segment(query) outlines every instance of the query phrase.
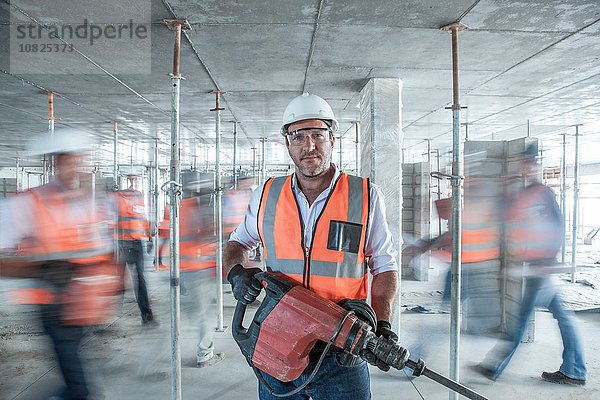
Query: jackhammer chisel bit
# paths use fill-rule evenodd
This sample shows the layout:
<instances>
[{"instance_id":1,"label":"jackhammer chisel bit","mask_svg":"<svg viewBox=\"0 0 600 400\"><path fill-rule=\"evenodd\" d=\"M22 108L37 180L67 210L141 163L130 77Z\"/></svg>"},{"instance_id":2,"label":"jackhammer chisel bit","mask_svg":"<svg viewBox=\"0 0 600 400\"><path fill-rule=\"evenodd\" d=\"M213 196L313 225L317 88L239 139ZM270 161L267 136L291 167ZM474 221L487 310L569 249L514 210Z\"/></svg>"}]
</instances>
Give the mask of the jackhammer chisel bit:
<instances>
[{"instance_id":1,"label":"jackhammer chisel bit","mask_svg":"<svg viewBox=\"0 0 600 400\"><path fill-rule=\"evenodd\" d=\"M391 367L401 370L406 366L413 369L413 376L419 376L424 375L438 383L472 400L488 400L487 398L463 385L434 371L427 368L422 360L414 361L409 358L409 352L404 348L394 342L382 337L377 337L370 331L364 347Z\"/></svg>"}]
</instances>

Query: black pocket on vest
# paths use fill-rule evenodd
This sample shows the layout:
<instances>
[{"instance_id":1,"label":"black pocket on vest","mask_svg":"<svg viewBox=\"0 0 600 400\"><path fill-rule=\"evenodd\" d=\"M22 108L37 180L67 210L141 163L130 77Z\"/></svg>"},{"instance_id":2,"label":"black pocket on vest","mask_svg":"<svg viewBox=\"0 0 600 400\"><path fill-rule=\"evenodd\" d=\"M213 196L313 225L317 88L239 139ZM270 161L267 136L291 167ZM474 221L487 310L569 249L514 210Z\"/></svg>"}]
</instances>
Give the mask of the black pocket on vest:
<instances>
[{"instance_id":1,"label":"black pocket on vest","mask_svg":"<svg viewBox=\"0 0 600 400\"><path fill-rule=\"evenodd\" d=\"M339 221L330 221L327 249L348 252L358 254L362 230L362 225L354 223Z\"/></svg>"}]
</instances>

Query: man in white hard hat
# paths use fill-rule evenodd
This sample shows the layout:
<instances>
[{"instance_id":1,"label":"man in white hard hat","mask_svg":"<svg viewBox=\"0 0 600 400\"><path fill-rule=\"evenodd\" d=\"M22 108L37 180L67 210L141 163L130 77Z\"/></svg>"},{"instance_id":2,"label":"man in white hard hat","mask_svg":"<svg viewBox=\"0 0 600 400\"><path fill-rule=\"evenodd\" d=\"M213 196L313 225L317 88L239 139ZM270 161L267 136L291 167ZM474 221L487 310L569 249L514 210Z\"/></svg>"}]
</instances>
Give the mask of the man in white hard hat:
<instances>
[{"instance_id":1,"label":"man in white hard hat","mask_svg":"<svg viewBox=\"0 0 600 400\"><path fill-rule=\"evenodd\" d=\"M37 139L31 149L31 155L49 154L54 156L56 174L50 183L29 190L6 201L2 208L0 236L0 248L3 260L2 271L3 275L37 279L38 286L17 294L16 299L21 304L39 304L41 324L51 340L65 384L64 391L59 394L60 398L83 400L92 396L85 375L91 372L87 368L84 374L83 361L79 356L79 349L86 327L105 323L114 315L114 295L119 285L113 258L113 243L108 223L108 217L92 198L92 191L81 187L79 177L88 150L92 149L93 142L80 131L59 128L53 135L46 134Z\"/></svg>"},{"instance_id":2,"label":"man in white hard hat","mask_svg":"<svg viewBox=\"0 0 600 400\"><path fill-rule=\"evenodd\" d=\"M377 335L397 340L390 323L397 289L397 269L393 240L386 221L382 191L366 179L342 173L331 161L338 123L329 104L321 97L305 93L291 101L284 112L281 130L289 154L295 165L295 172L291 175L270 179L254 191L244 220L232 234L224 250L224 262L235 299L245 304L253 302L263 288L255 276L261 269L249 267L248 252L262 242L264 250L264 261L268 271L280 272L321 296L337 303L345 299L366 300L368 289L368 270L372 273L371 300L377 318L372 323ZM294 398L337 399L351 399L358 400L370 398L370 381L368 368L364 360L358 357L353 358L333 350L325 358L311 384L303 388ZM259 380L259 395L262 400L278 398L271 393L286 393L297 389L307 379L324 348L315 348L311 354L311 363L299 379L284 383L260 371L264 380ZM390 367L369 352L362 357L385 371Z\"/></svg>"}]
</instances>

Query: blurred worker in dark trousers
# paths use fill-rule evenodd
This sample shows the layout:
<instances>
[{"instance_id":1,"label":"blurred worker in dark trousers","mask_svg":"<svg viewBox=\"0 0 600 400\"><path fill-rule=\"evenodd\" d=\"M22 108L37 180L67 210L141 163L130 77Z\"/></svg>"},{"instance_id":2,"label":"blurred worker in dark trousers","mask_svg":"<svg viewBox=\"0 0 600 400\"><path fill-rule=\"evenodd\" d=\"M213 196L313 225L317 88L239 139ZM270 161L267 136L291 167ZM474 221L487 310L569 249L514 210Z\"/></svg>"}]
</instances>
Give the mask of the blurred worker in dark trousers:
<instances>
[{"instance_id":1,"label":"blurred worker in dark trousers","mask_svg":"<svg viewBox=\"0 0 600 400\"><path fill-rule=\"evenodd\" d=\"M132 275L132 280L137 303L141 314L142 324L154 322L154 317L151 309L146 281L144 274L144 252L142 240L150 238L150 227L148 219L145 214L144 197L142 193L135 188L136 175L128 174L129 188L115 191L117 214L117 223L116 230L119 252L119 262L122 266L123 275L127 264L133 266Z\"/></svg>"},{"instance_id":2,"label":"blurred worker in dark trousers","mask_svg":"<svg viewBox=\"0 0 600 400\"><path fill-rule=\"evenodd\" d=\"M556 254L564 242L564 225L562 216L554 194L551 189L537 181L538 171L536 161L538 152L536 144L530 144L522 154L521 171L524 176L533 182L517 193L508 206L506 220L507 250L512 258L525 263L525 270L524 290L520 308L518 324L510 342L501 342L493 348L479 366L479 371L489 378L495 380L500 376L511 360L525 334L529 317L534 312L536 307L543 307L549 310L558 323L563 344L562 363L557 372L543 372L542 379L550 382L575 385L584 385L586 381L586 368L583 351L576 329L576 323L573 313L565 308L551 278L552 267L556 265Z\"/></svg>"},{"instance_id":3,"label":"blurred worker in dark trousers","mask_svg":"<svg viewBox=\"0 0 600 400\"><path fill-rule=\"evenodd\" d=\"M79 353L80 346L86 327L106 323L114 314L114 295L119 286L118 278L113 258L113 243L106 207L102 207L102 202L94 198L92 189L80 187L79 175L87 157L86 152L92 149L93 142L80 131L59 129L53 135L45 134L36 141L31 152L36 155L44 153L54 156L56 174L50 183L31 189L8 200L2 206L0 237L0 248L2 252L2 276L37 278L37 286L15 296L20 303L39 304L41 324L51 340L66 387L59 398L73 400L84 400L92 397Z\"/></svg>"},{"instance_id":4,"label":"blurred worker in dark trousers","mask_svg":"<svg viewBox=\"0 0 600 400\"><path fill-rule=\"evenodd\" d=\"M191 325L198 333L198 339L196 349L196 367L201 368L211 366L219 362L225 357L225 353L215 353L213 337L216 320L216 241L214 219L214 209L211 203L211 196L213 192L212 181L197 181L186 178L183 182L183 198L180 203L179 222L179 238L181 305L183 315L188 317ZM164 234L170 234L166 228L170 226L170 206L166 207L162 225ZM167 253L162 259L163 264L169 264L170 257ZM168 241L163 247L170 248Z\"/></svg>"}]
</instances>

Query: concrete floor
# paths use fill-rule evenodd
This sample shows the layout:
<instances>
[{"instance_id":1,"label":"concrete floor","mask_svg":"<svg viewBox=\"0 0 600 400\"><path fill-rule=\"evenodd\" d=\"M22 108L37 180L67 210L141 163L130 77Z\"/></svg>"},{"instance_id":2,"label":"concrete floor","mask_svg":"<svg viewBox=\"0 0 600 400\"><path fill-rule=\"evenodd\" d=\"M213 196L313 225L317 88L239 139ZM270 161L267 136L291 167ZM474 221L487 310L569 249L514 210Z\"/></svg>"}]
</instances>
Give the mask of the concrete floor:
<instances>
[{"instance_id":1,"label":"concrete floor","mask_svg":"<svg viewBox=\"0 0 600 400\"><path fill-rule=\"evenodd\" d=\"M106 400L138 400L170 399L169 311L167 272L148 272L152 302L161 324L158 328L141 327L139 313L131 292L127 293L123 309L111 325L91 332L82 349L89 366L88 374ZM463 335L461 343L461 382L491 399L505 399L525 397L529 400L568 399L589 399L600 398L600 383L597 378L600 370L600 343L595 339L600 327L600 313L577 313L586 353L589 372L587 385L583 388L558 385L542 381L539 377L542 371L555 371L560 365L561 342L557 326L549 313L537 312L537 342L522 345L503 376L496 382L489 381L473 372L470 368L481 360L497 339L490 337ZM0 306L3 327L0 333L0 400L45 400L60 384L60 377L46 339L35 320L33 309L4 304ZM230 330L215 335L216 350L226 354L226 359L213 367L202 369L195 368L195 334L183 318L182 341L182 399L238 400L256 398L256 379L232 339ZM448 374L448 336L449 316L445 314L420 314L403 310L401 340L411 349L420 349L428 367L442 374ZM404 371L393 370L387 373L371 368L372 378L371 388L374 399L448 399L448 390L425 377L409 379ZM439 275L427 283L403 281L403 292L416 292L436 287ZM225 294L225 321L230 322L234 304L232 296Z\"/></svg>"}]
</instances>

